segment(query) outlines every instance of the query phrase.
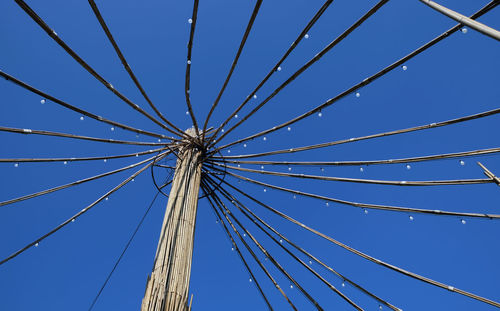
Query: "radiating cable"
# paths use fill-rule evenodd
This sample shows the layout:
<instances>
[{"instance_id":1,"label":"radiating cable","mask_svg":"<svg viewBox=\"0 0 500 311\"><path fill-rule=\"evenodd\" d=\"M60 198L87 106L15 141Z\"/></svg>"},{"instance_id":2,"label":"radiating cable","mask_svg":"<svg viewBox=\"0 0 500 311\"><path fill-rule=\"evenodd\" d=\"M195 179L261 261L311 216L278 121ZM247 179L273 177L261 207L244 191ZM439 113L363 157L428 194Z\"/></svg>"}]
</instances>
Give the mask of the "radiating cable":
<instances>
[{"instance_id":1,"label":"radiating cable","mask_svg":"<svg viewBox=\"0 0 500 311\"><path fill-rule=\"evenodd\" d=\"M139 82L125 58L118 46L112 35L101 14L94 0L88 0L89 3L94 13L106 35L113 47L122 64L132 80L150 106L160 118L170 126L182 137L186 135L184 132L163 116L163 115L152 102Z\"/></svg>"},{"instance_id":2,"label":"radiating cable","mask_svg":"<svg viewBox=\"0 0 500 311\"><path fill-rule=\"evenodd\" d=\"M477 295L457 288L453 286L436 281L409 271L398 267L366 254L334 239L322 233L303 224L289 216L265 204L241 191L240 193L277 215L293 223L298 226L303 228L344 249L365 259L404 275L409 276L409 277L459 294L488 304L500 308L500 303Z\"/></svg>"},{"instance_id":3,"label":"radiating cable","mask_svg":"<svg viewBox=\"0 0 500 311\"><path fill-rule=\"evenodd\" d=\"M69 183L51 188L30 194L26 195L0 202L0 206L8 205L11 204L36 197L47 194L74 186L91 181L95 180L126 170L130 169L145 163L152 160L158 156L157 155L133 164L117 169L100 174L90 177L82 179Z\"/></svg>"},{"instance_id":4,"label":"radiating cable","mask_svg":"<svg viewBox=\"0 0 500 311\"><path fill-rule=\"evenodd\" d=\"M330 5L334 0L327 0L312 18L298 36L292 43L285 53L281 58L267 74L264 78L258 85L246 98L242 104L232 113L228 117L217 129L208 141L208 145L216 137L219 131L223 129L226 124L240 111L243 107L258 91L278 69L281 65L291 53L298 45L307 33L309 31Z\"/></svg>"},{"instance_id":5,"label":"radiating cable","mask_svg":"<svg viewBox=\"0 0 500 311\"><path fill-rule=\"evenodd\" d=\"M95 120L115 126L119 128L133 132L137 134L142 134L158 138L168 139L172 140L176 140L175 138L160 134L142 130L107 119L67 103L46 93L41 91L26 83L0 70L0 76L29 91L53 102L63 107L67 108L80 114L91 118Z\"/></svg>"},{"instance_id":6,"label":"radiating cable","mask_svg":"<svg viewBox=\"0 0 500 311\"><path fill-rule=\"evenodd\" d=\"M217 96L217 97L212 105L203 125L202 139L203 143L205 139L205 134L208 123L212 114L219 102L221 97L227 86L236 66L238 61L246 42L258 13L261 6L263 0L257 0L254 7L252 14L248 23L246 29L235 57L233 61L230 69L224 82L222 87Z\"/></svg>"},{"instance_id":7,"label":"radiating cable","mask_svg":"<svg viewBox=\"0 0 500 311\"><path fill-rule=\"evenodd\" d=\"M365 21L379 10L382 6L386 4L389 0L381 0L376 4L366 13L353 24L339 36L330 43L322 50L318 53L304 65L300 68L284 82L269 95L266 99L259 104L246 115L242 118L234 125L226 131L221 136L218 140L220 141L227 135L239 126L254 114L275 96L283 89L311 66L318 61L334 47L344 39L351 33L356 29L362 25Z\"/></svg>"},{"instance_id":8,"label":"radiating cable","mask_svg":"<svg viewBox=\"0 0 500 311\"><path fill-rule=\"evenodd\" d=\"M383 76L387 73L400 66L404 63L428 49L457 31L462 27L462 23L457 25L449 29L440 35L420 47L381 70L369 77L356 84L320 105L286 122L268 129L225 145L216 149L211 153L214 153L221 149L276 131L282 128L297 122L318 112L350 94L367 85L379 78ZM472 19L476 19L488 12L500 4L500 0L493 0L471 16Z\"/></svg>"},{"instance_id":9,"label":"radiating cable","mask_svg":"<svg viewBox=\"0 0 500 311\"><path fill-rule=\"evenodd\" d=\"M288 153L292 153L328 147L336 145L349 143L382 137L390 136L412 132L436 128L460 123L468 121L482 118L499 114L500 112L500 108L493 109L483 112L443 121L396 130L374 134L353 138L345 139L322 143L305 146L272 151L253 154L230 156L225 156L226 159L230 159L249 158L265 156ZM223 148L227 148L229 144L218 149L217 151ZM217 158L217 155L212 157Z\"/></svg>"},{"instance_id":10,"label":"radiating cable","mask_svg":"<svg viewBox=\"0 0 500 311\"><path fill-rule=\"evenodd\" d=\"M171 133L176 134L168 127L138 106L127 98L121 93L115 89L113 85L107 81L101 76L90 66L74 51L58 36L56 32L47 25L43 19L39 16L22 0L14 0L42 29L76 61L85 69L108 89L123 101L131 107L158 125Z\"/></svg>"},{"instance_id":11,"label":"radiating cable","mask_svg":"<svg viewBox=\"0 0 500 311\"><path fill-rule=\"evenodd\" d=\"M57 132L41 130L37 130L24 128L18 128L6 127L0 126L0 131L14 133L24 134L29 135L29 134L38 135L60 137L84 140L116 144L138 145L145 146L162 146L167 145L164 143L141 142L135 141L129 141L110 139L99 138L72 134Z\"/></svg>"},{"instance_id":12,"label":"radiating cable","mask_svg":"<svg viewBox=\"0 0 500 311\"><path fill-rule=\"evenodd\" d=\"M1 265L11 260L27 250L32 247L37 245L42 241L51 235L55 233L65 226L69 224L74 220L82 215L110 195L122 187L141 173L149 167L154 162L150 162L150 163L144 166L136 172L109 191L107 192L92 203L68 219L59 225L55 227L48 232L31 242L26 245L17 251L0 261L0 265Z\"/></svg>"}]
</instances>

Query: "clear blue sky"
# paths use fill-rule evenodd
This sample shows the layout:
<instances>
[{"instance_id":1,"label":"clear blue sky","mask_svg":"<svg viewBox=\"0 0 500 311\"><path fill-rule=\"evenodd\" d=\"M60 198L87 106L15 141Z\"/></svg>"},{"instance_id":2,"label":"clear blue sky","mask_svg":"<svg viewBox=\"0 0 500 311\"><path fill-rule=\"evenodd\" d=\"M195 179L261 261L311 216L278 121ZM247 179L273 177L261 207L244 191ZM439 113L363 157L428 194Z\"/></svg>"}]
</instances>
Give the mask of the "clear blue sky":
<instances>
[{"instance_id":1,"label":"clear blue sky","mask_svg":"<svg viewBox=\"0 0 500 311\"><path fill-rule=\"evenodd\" d=\"M292 126L292 131L281 130L247 145L231 147L231 155L273 150L365 135L441 121L500 107L500 43L469 29L468 33L456 33L407 63L405 72L399 68L360 90L361 97L348 96L322 112ZM406 269L497 301L500 297L500 247L500 221L468 219L464 226L459 218L415 215L412 222L406 213L371 211L366 215L359 209L293 196L242 182L237 185L270 205L331 236L366 253ZM87 310L91 302L156 191L147 172L89 212L39 245L0 267L0 310ZM266 105L261 111L225 139L225 143L273 126L316 106L410 52L456 24L417 1L392 1ZM192 1L124 1L96 1L119 46L150 97L168 118L184 129L190 126L184 99L184 74ZM131 126L158 132L163 130L128 107L87 73L33 22L12 0L0 2L0 69L69 103ZM264 211L261 207L244 200L256 213L331 266L403 310L494 310L489 305L404 277L351 254ZM194 297L193 310L265 310L265 305L214 217L207 200L200 200L191 282ZM234 75L210 124L216 127L253 89L284 52L324 1L277 0L264 2ZM255 1L201 0L192 58L191 92L195 115L203 121L223 82L251 13ZM441 128L271 158L278 160L369 160L416 156L499 147L498 130L499 115ZM296 180L247 174L247 176L274 184L353 201L455 211L499 213L500 189L493 184L414 188ZM9 206L0 207L0 259L8 255L75 214L133 172L127 171L101 180ZM146 103L125 72L86 1L28 1L29 5L83 58L131 100L148 109ZM86 118L49 102L41 105L40 98L4 80L0 82L0 126L49 130L99 137L134 140L136 135ZM138 310L152 264L167 199L159 199L93 310ZM1 164L0 200L6 200L131 164L136 158L94 162ZM499 155L466 158L461 166L458 159L412 164L409 171L404 164L360 167L298 168L294 172L369 179L416 180L484 178L475 161L480 161L500 176ZM363 14L376 2L336 0L297 48L257 96L259 101ZM0 133L2 157L75 157L109 155L139 151L147 148L26 135ZM248 224L249 228L327 310L351 310L349 306ZM300 310L313 310L313 306L275 270L266 264ZM288 310L287 304L252 262L254 270L276 310ZM440 1L438 2L469 16L488 1ZM347 285L344 292L367 310L378 310L378 303ZM500 7L479 20L500 30ZM341 288L342 281L313 264L333 285ZM258 102L254 99L241 115ZM138 137L144 141L154 141L146 136Z\"/></svg>"}]
</instances>

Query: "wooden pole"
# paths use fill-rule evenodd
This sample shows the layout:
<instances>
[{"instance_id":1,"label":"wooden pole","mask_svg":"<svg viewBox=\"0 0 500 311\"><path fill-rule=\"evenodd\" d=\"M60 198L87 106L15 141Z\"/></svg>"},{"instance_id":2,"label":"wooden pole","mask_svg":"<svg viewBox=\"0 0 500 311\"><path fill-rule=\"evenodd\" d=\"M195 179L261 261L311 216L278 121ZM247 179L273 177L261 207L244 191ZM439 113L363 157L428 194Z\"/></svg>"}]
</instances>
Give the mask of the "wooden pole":
<instances>
[{"instance_id":1,"label":"wooden pole","mask_svg":"<svg viewBox=\"0 0 500 311\"><path fill-rule=\"evenodd\" d=\"M201 176L201 151L188 143L179 153L176 169L159 240L152 273L148 278L145 294L142 303L141 311L175 311L188 310L188 296L194 238L194 233ZM192 132L188 130L188 135Z\"/></svg>"}]
</instances>

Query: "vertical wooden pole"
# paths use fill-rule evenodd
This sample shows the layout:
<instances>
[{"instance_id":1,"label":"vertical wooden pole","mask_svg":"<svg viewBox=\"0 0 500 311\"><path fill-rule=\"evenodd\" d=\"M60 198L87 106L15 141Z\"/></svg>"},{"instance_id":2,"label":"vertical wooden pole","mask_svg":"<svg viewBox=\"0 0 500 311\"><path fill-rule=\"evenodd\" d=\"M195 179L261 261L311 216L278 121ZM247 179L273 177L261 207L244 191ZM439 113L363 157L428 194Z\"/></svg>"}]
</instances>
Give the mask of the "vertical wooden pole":
<instances>
[{"instance_id":1,"label":"vertical wooden pole","mask_svg":"<svg viewBox=\"0 0 500 311\"><path fill-rule=\"evenodd\" d=\"M201 151L189 146L180 151L172 185L158 245L152 272L148 279L145 293L142 303L141 311L184 311L188 309L187 305L194 238L194 233L201 176Z\"/></svg>"}]
</instances>

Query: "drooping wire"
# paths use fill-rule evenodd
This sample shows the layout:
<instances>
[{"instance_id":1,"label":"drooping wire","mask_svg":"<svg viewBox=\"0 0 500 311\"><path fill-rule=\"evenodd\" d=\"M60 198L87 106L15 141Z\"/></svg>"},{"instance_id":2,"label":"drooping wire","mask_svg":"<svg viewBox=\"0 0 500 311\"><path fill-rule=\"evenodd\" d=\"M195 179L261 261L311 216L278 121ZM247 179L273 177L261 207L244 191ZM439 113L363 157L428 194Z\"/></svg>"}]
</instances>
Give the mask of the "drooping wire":
<instances>
[{"instance_id":1,"label":"drooping wire","mask_svg":"<svg viewBox=\"0 0 500 311\"><path fill-rule=\"evenodd\" d=\"M145 219L152 207L158 196L160 192L157 192L149 205L145 211L142 217L136 226L136 227L122 251L120 255L115 262L114 266L108 274L106 278L92 302L88 310L91 311L96 303L102 292L108 283L111 277L124 256L135 236L143 223Z\"/></svg>"},{"instance_id":2,"label":"drooping wire","mask_svg":"<svg viewBox=\"0 0 500 311\"><path fill-rule=\"evenodd\" d=\"M235 141L221 147L216 148L212 153L214 153L221 149L270 133L297 122L318 112L350 94L378 79L399 66L428 49L457 31L462 27L462 23L457 25L449 29L440 35L403 57L386 67L369 77L356 84L318 106L286 122L255 134ZM500 4L499 0L493 0L471 16L472 19L476 19L488 12Z\"/></svg>"}]
</instances>

